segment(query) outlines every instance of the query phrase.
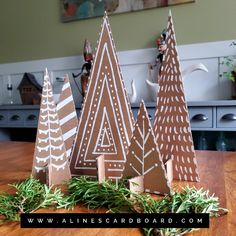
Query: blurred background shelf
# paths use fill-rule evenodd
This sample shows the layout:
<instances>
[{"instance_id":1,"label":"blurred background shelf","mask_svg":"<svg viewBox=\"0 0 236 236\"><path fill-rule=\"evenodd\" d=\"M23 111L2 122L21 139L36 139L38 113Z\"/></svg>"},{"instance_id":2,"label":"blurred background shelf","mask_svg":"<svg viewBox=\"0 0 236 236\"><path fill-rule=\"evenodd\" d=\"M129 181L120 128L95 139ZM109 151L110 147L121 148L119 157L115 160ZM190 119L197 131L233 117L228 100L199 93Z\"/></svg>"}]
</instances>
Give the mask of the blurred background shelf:
<instances>
[{"instance_id":1,"label":"blurred background shelf","mask_svg":"<svg viewBox=\"0 0 236 236\"><path fill-rule=\"evenodd\" d=\"M236 151L236 100L217 100L213 101L188 102L189 115L194 142L195 149L200 150ZM39 111L39 105L2 105L0 108L0 140L25 141L35 141ZM146 104L151 122L153 123L156 108L156 104L152 102L147 102ZM132 109L135 119L139 108L139 104L132 104ZM79 118L79 116L81 106L77 106L77 113Z\"/></svg>"}]
</instances>

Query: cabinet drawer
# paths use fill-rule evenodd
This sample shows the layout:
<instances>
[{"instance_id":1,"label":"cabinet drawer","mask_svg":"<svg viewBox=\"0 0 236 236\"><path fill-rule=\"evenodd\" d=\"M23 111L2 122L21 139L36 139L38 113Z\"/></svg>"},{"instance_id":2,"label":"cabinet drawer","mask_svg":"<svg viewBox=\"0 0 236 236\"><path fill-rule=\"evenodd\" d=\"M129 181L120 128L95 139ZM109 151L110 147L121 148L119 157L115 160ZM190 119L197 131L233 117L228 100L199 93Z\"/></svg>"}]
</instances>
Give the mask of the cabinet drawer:
<instances>
[{"instance_id":1,"label":"cabinet drawer","mask_svg":"<svg viewBox=\"0 0 236 236\"><path fill-rule=\"evenodd\" d=\"M217 128L236 128L236 107L218 107L217 110Z\"/></svg>"},{"instance_id":2,"label":"cabinet drawer","mask_svg":"<svg viewBox=\"0 0 236 236\"><path fill-rule=\"evenodd\" d=\"M8 120L8 112L4 110L0 111L0 125L3 125L7 124Z\"/></svg>"},{"instance_id":3,"label":"cabinet drawer","mask_svg":"<svg viewBox=\"0 0 236 236\"><path fill-rule=\"evenodd\" d=\"M29 111L25 111L24 118L25 120L24 121L25 127L37 127L38 124L39 110L27 110Z\"/></svg>"},{"instance_id":4,"label":"cabinet drawer","mask_svg":"<svg viewBox=\"0 0 236 236\"><path fill-rule=\"evenodd\" d=\"M189 117L192 129L193 128L212 128L213 126L213 108L211 107L189 107Z\"/></svg>"},{"instance_id":5,"label":"cabinet drawer","mask_svg":"<svg viewBox=\"0 0 236 236\"><path fill-rule=\"evenodd\" d=\"M15 111L13 110L11 111L9 111L8 114L8 121L9 127L20 127L24 125L24 112L26 111L15 110Z\"/></svg>"}]
</instances>

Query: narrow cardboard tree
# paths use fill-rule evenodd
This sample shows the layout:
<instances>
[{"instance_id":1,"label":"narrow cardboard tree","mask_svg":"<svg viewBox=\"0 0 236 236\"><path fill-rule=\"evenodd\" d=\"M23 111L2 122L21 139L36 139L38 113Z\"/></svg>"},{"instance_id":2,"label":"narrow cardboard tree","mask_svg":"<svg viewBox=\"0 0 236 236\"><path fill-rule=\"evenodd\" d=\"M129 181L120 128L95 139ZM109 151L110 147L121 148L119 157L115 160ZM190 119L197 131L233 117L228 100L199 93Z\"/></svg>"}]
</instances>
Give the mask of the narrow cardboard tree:
<instances>
[{"instance_id":1,"label":"narrow cardboard tree","mask_svg":"<svg viewBox=\"0 0 236 236\"><path fill-rule=\"evenodd\" d=\"M164 162L171 158L173 161L173 175L174 179L193 181L199 181L197 169L196 157L194 149L187 106L185 98L183 85L179 60L176 48L176 42L174 30L171 13L170 14L168 19L167 34L166 39L167 49L165 52L159 83L160 89L158 93L157 106L154 123L154 132L159 149Z\"/></svg>"},{"instance_id":2,"label":"narrow cardboard tree","mask_svg":"<svg viewBox=\"0 0 236 236\"><path fill-rule=\"evenodd\" d=\"M68 158L70 159L75 138L78 125L78 120L74 102L70 84L68 75L66 75L66 76L60 97L59 102L57 105L57 107L59 118L61 128L63 136L63 139L65 143L66 153Z\"/></svg>"},{"instance_id":3,"label":"narrow cardboard tree","mask_svg":"<svg viewBox=\"0 0 236 236\"><path fill-rule=\"evenodd\" d=\"M100 36L89 83L79 121L77 137L76 143L72 158L70 162L72 175L80 175L97 176L97 163L96 158L101 155L104 155L105 161L105 175L109 178L120 178L126 161L126 156L133 128L133 117L119 66L112 35L107 15L104 15Z\"/></svg>"},{"instance_id":4,"label":"narrow cardboard tree","mask_svg":"<svg viewBox=\"0 0 236 236\"><path fill-rule=\"evenodd\" d=\"M53 100L52 87L49 81L48 71L46 70L41 101L40 112L39 117L37 134L35 148L32 171L32 176L44 183L47 183L49 186L59 184L66 180L69 180L71 176L70 173L69 165L65 147L59 122L56 106Z\"/></svg>"},{"instance_id":5,"label":"narrow cardboard tree","mask_svg":"<svg viewBox=\"0 0 236 236\"><path fill-rule=\"evenodd\" d=\"M131 139L131 143L127 157L127 160L123 174L123 177L129 177L143 176L144 191L147 192L159 194L170 194L170 187L168 182L166 173L164 165L161 159L160 153L156 144L155 138L145 105L142 100L140 107L140 109L138 113L132 138Z\"/></svg>"}]
</instances>

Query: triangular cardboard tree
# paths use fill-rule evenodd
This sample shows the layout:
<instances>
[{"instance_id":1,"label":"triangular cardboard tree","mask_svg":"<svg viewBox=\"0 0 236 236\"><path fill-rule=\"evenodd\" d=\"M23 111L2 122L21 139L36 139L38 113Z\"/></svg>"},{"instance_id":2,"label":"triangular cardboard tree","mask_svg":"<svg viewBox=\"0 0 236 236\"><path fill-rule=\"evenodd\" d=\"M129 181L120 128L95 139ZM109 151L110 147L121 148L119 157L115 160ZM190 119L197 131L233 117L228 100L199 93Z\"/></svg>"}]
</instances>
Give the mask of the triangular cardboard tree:
<instances>
[{"instance_id":1,"label":"triangular cardboard tree","mask_svg":"<svg viewBox=\"0 0 236 236\"><path fill-rule=\"evenodd\" d=\"M188 111L186 102L184 92L179 60L176 48L176 42L174 30L171 13L170 14L168 20L167 33L166 40L167 48L165 52L159 83L160 88L158 93L157 106L154 123L154 132L157 144L161 153L164 162L171 158L173 161L173 175L174 179L193 181L199 181L199 176L198 176L196 159L190 125Z\"/></svg>"},{"instance_id":2,"label":"triangular cardboard tree","mask_svg":"<svg viewBox=\"0 0 236 236\"><path fill-rule=\"evenodd\" d=\"M170 187L168 182L166 173L164 165L161 159L160 153L156 144L154 135L151 124L149 120L148 114L143 101L142 100L140 107L137 117L134 130L133 135L131 139L131 143L127 157L127 160L123 174L123 177L129 177L143 176L144 191L147 192L159 194L170 194Z\"/></svg>"},{"instance_id":3,"label":"triangular cardboard tree","mask_svg":"<svg viewBox=\"0 0 236 236\"><path fill-rule=\"evenodd\" d=\"M78 125L78 120L76 111L74 103L73 97L69 80L68 75L67 75L65 79L64 83L60 97L59 102L57 105L58 114L59 116L59 120L63 136L63 139L65 143L65 145L67 156L69 159L71 157L72 149L75 138Z\"/></svg>"},{"instance_id":4,"label":"triangular cardboard tree","mask_svg":"<svg viewBox=\"0 0 236 236\"><path fill-rule=\"evenodd\" d=\"M126 161L126 156L132 133L134 121L130 105L128 99L115 50L113 39L107 15L105 14L103 21L100 36L89 83L79 121L76 144L70 164L72 175L82 175L97 176L97 166L96 158L101 155L104 155L105 161L105 167L106 177L111 178L120 178Z\"/></svg>"},{"instance_id":5,"label":"triangular cardboard tree","mask_svg":"<svg viewBox=\"0 0 236 236\"><path fill-rule=\"evenodd\" d=\"M49 78L47 70L46 71L44 78L43 90L42 94L40 110L38 125L36 141L35 148L32 171L32 176L44 183L46 183L50 186L52 185L61 184L62 182L71 178L68 160L60 126L57 111L56 106L53 100L52 86L49 81Z\"/></svg>"}]
</instances>

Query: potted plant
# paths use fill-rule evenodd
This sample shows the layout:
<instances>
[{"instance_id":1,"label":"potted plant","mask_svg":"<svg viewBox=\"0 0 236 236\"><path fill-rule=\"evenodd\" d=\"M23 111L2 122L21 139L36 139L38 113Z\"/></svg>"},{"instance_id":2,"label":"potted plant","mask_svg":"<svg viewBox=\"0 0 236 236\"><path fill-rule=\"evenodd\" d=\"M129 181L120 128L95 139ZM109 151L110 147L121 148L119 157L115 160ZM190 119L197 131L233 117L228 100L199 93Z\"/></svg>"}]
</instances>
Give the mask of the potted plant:
<instances>
[{"instance_id":1,"label":"potted plant","mask_svg":"<svg viewBox=\"0 0 236 236\"><path fill-rule=\"evenodd\" d=\"M225 69L227 69L227 71L223 71L221 75L219 76L222 76L226 78L232 82L232 87L233 89L232 94L232 98L235 99L236 99L236 55L232 55L230 56L225 56L222 61L221 64L224 68ZM236 46L236 41L234 41L229 45L232 47Z\"/></svg>"}]
</instances>

